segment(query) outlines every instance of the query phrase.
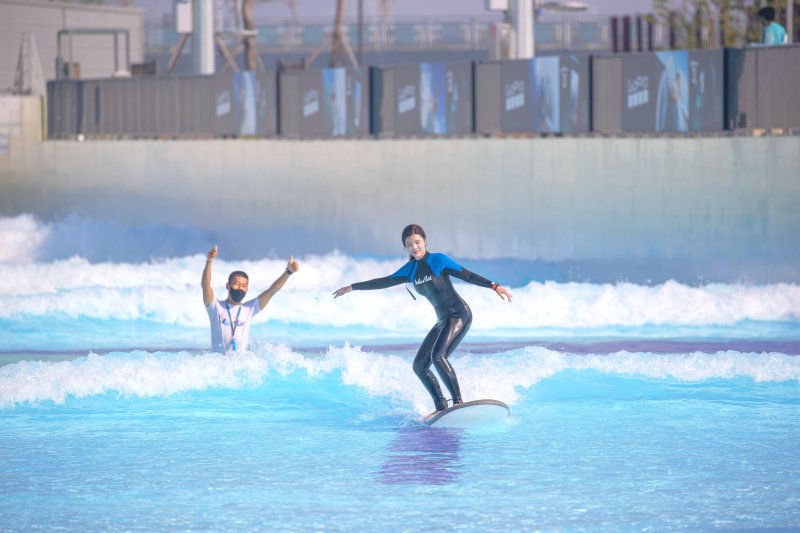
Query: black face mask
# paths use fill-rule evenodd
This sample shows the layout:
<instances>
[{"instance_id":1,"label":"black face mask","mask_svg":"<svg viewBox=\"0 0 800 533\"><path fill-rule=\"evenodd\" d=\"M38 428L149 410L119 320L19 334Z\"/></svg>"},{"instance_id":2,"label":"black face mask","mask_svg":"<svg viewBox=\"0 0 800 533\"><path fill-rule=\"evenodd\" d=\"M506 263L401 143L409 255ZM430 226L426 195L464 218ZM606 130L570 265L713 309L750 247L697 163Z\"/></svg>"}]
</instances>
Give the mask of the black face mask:
<instances>
[{"instance_id":1,"label":"black face mask","mask_svg":"<svg viewBox=\"0 0 800 533\"><path fill-rule=\"evenodd\" d=\"M246 291L238 289L229 289L229 293L232 300L238 303L242 301L245 296L246 292Z\"/></svg>"}]
</instances>

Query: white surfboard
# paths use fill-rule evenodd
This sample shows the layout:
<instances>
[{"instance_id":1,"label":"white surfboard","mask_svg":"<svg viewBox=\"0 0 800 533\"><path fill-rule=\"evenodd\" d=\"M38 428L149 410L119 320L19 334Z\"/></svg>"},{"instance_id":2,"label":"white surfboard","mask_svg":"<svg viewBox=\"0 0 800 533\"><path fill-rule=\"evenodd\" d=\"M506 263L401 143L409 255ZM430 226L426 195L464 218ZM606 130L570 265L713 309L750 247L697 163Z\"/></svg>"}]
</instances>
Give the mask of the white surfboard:
<instances>
[{"instance_id":1,"label":"white surfboard","mask_svg":"<svg viewBox=\"0 0 800 533\"><path fill-rule=\"evenodd\" d=\"M509 406L500 401L491 399L482 399L459 403L444 410L432 413L423 419L423 423L429 426L440 427L465 428L499 423L509 416L510 412Z\"/></svg>"}]
</instances>

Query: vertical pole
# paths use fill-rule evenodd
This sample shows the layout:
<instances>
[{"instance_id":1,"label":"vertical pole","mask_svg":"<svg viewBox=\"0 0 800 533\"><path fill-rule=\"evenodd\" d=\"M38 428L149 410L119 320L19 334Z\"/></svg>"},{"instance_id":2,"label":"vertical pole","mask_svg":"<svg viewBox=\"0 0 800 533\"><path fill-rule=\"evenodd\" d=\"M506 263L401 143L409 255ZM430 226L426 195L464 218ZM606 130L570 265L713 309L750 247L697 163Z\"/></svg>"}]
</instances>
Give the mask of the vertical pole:
<instances>
[{"instance_id":1,"label":"vertical pole","mask_svg":"<svg viewBox=\"0 0 800 533\"><path fill-rule=\"evenodd\" d=\"M642 17L637 15L636 20L637 45L637 50L642 53L644 46Z\"/></svg>"},{"instance_id":2,"label":"vertical pole","mask_svg":"<svg viewBox=\"0 0 800 533\"><path fill-rule=\"evenodd\" d=\"M718 17L719 23L719 31L718 33L719 45L722 49L726 47L726 30L728 22L728 11L726 7L722 6L719 11Z\"/></svg>"},{"instance_id":3,"label":"vertical pole","mask_svg":"<svg viewBox=\"0 0 800 533\"><path fill-rule=\"evenodd\" d=\"M358 22L359 30L358 53L358 64L363 66L363 53L364 31L364 17L363 0L359 0L358 7Z\"/></svg>"},{"instance_id":4,"label":"vertical pole","mask_svg":"<svg viewBox=\"0 0 800 533\"><path fill-rule=\"evenodd\" d=\"M126 70L130 72L131 68L131 61L130 38L130 34L129 30L125 30L125 35L126 57Z\"/></svg>"},{"instance_id":5,"label":"vertical pole","mask_svg":"<svg viewBox=\"0 0 800 533\"><path fill-rule=\"evenodd\" d=\"M60 30L57 34L57 45L56 68L56 80L64 78L63 71L63 59L61 46L62 38L62 34Z\"/></svg>"},{"instance_id":6,"label":"vertical pole","mask_svg":"<svg viewBox=\"0 0 800 533\"><path fill-rule=\"evenodd\" d=\"M532 0L509 0L509 14L515 37L514 59L530 59L534 57L535 53L534 28L533 13L533 4Z\"/></svg>"},{"instance_id":7,"label":"vertical pole","mask_svg":"<svg viewBox=\"0 0 800 533\"><path fill-rule=\"evenodd\" d=\"M194 74L209 75L214 74L215 70L214 35L214 4L213 0L193 0L193 18L192 51Z\"/></svg>"},{"instance_id":8,"label":"vertical pole","mask_svg":"<svg viewBox=\"0 0 800 533\"><path fill-rule=\"evenodd\" d=\"M338 58L342 48L344 28L343 22L344 10L344 0L337 0L336 12L331 42L331 48L329 66L333 68L338 65Z\"/></svg>"},{"instance_id":9,"label":"vertical pole","mask_svg":"<svg viewBox=\"0 0 800 533\"><path fill-rule=\"evenodd\" d=\"M790 45L794 43L794 0L787 0L786 17L786 24L787 40Z\"/></svg>"},{"instance_id":10,"label":"vertical pole","mask_svg":"<svg viewBox=\"0 0 800 533\"><path fill-rule=\"evenodd\" d=\"M705 47L703 41L703 13L700 7L697 7L695 14L695 34L696 44L695 48L701 49Z\"/></svg>"},{"instance_id":11,"label":"vertical pole","mask_svg":"<svg viewBox=\"0 0 800 533\"><path fill-rule=\"evenodd\" d=\"M116 74L119 70L119 50L118 52L119 46L118 33L114 31L113 35L114 61L114 73Z\"/></svg>"},{"instance_id":12,"label":"vertical pole","mask_svg":"<svg viewBox=\"0 0 800 533\"><path fill-rule=\"evenodd\" d=\"M611 36L612 52L617 54L619 50L618 42L619 44L618 33L618 21L617 17L610 17L611 32Z\"/></svg>"},{"instance_id":13,"label":"vertical pole","mask_svg":"<svg viewBox=\"0 0 800 533\"><path fill-rule=\"evenodd\" d=\"M624 52L631 52L631 20L630 16L624 16L622 19L623 27L622 31L623 47Z\"/></svg>"},{"instance_id":14,"label":"vertical pole","mask_svg":"<svg viewBox=\"0 0 800 533\"><path fill-rule=\"evenodd\" d=\"M670 12L669 17L669 49L674 50L677 45L677 38L675 24L675 14L672 12Z\"/></svg>"}]
</instances>

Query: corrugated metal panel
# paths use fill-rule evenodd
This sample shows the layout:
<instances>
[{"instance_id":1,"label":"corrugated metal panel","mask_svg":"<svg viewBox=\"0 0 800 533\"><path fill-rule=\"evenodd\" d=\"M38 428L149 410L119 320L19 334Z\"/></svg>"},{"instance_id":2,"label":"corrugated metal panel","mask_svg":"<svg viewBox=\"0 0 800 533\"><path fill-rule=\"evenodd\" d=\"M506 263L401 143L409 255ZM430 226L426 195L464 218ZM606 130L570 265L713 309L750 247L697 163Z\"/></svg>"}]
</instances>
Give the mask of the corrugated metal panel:
<instances>
[{"instance_id":1,"label":"corrugated metal panel","mask_svg":"<svg viewBox=\"0 0 800 533\"><path fill-rule=\"evenodd\" d=\"M313 71L224 73L215 76L126 78L78 81L66 80L48 83L49 128L51 138L75 135L146 136L225 136L309 138L410 135L462 135L472 133L567 133L593 131L603 133L673 131L717 131L721 129L800 128L800 106L796 105L797 88L800 84L800 47L776 47L767 49L728 50L723 58L723 51L683 51L591 57L591 68L586 57L554 56L532 60L479 63L435 63L373 68L367 74L351 69L326 69ZM676 107L670 98L678 93L680 101ZM674 84L681 92L668 90Z\"/></svg>"},{"instance_id":2,"label":"corrugated metal panel","mask_svg":"<svg viewBox=\"0 0 800 533\"><path fill-rule=\"evenodd\" d=\"M622 59L618 57L592 57L592 102L591 109L593 130L602 133L617 133L622 131L622 89L621 85L622 75Z\"/></svg>"},{"instance_id":3,"label":"corrugated metal panel","mask_svg":"<svg viewBox=\"0 0 800 533\"><path fill-rule=\"evenodd\" d=\"M370 82L371 134L378 136L389 136L394 134L395 130L394 112L396 105L396 100L394 76L394 67L382 67L380 68L372 68L370 72L371 84Z\"/></svg>"},{"instance_id":4,"label":"corrugated metal panel","mask_svg":"<svg viewBox=\"0 0 800 533\"><path fill-rule=\"evenodd\" d=\"M475 131L480 134L493 134L501 131L500 112L500 103L502 99L501 74L501 62L492 62L490 63L475 63Z\"/></svg>"},{"instance_id":5,"label":"corrugated metal panel","mask_svg":"<svg viewBox=\"0 0 800 533\"><path fill-rule=\"evenodd\" d=\"M754 51L750 51L734 49L728 49L726 53L726 127L732 130L753 127L757 122L755 115L756 111L754 104L756 96L756 84L755 55Z\"/></svg>"},{"instance_id":6,"label":"corrugated metal panel","mask_svg":"<svg viewBox=\"0 0 800 533\"><path fill-rule=\"evenodd\" d=\"M279 101L279 133L282 137L293 138L298 138L300 134L300 112L302 95L300 93L300 72L279 72L279 89L278 93Z\"/></svg>"},{"instance_id":7,"label":"corrugated metal panel","mask_svg":"<svg viewBox=\"0 0 800 533\"><path fill-rule=\"evenodd\" d=\"M798 105L798 96L800 92L800 47L777 47L766 49L759 49L755 51L756 63L758 121L755 127L768 128L779 128L800 127L800 105Z\"/></svg>"}]
</instances>

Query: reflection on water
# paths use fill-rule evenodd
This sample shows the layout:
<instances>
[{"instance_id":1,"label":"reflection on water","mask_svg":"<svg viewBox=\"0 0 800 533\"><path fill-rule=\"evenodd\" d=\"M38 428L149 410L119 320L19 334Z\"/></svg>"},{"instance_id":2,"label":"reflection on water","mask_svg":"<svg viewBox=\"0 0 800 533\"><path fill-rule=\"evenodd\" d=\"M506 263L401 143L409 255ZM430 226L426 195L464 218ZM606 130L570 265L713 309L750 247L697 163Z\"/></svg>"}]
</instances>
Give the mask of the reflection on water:
<instances>
[{"instance_id":1,"label":"reflection on water","mask_svg":"<svg viewBox=\"0 0 800 533\"><path fill-rule=\"evenodd\" d=\"M379 475L380 482L387 484L409 484L442 485L454 482L459 477L459 454L462 430L413 426L401 428L389 446L386 460L382 466Z\"/></svg>"}]
</instances>

